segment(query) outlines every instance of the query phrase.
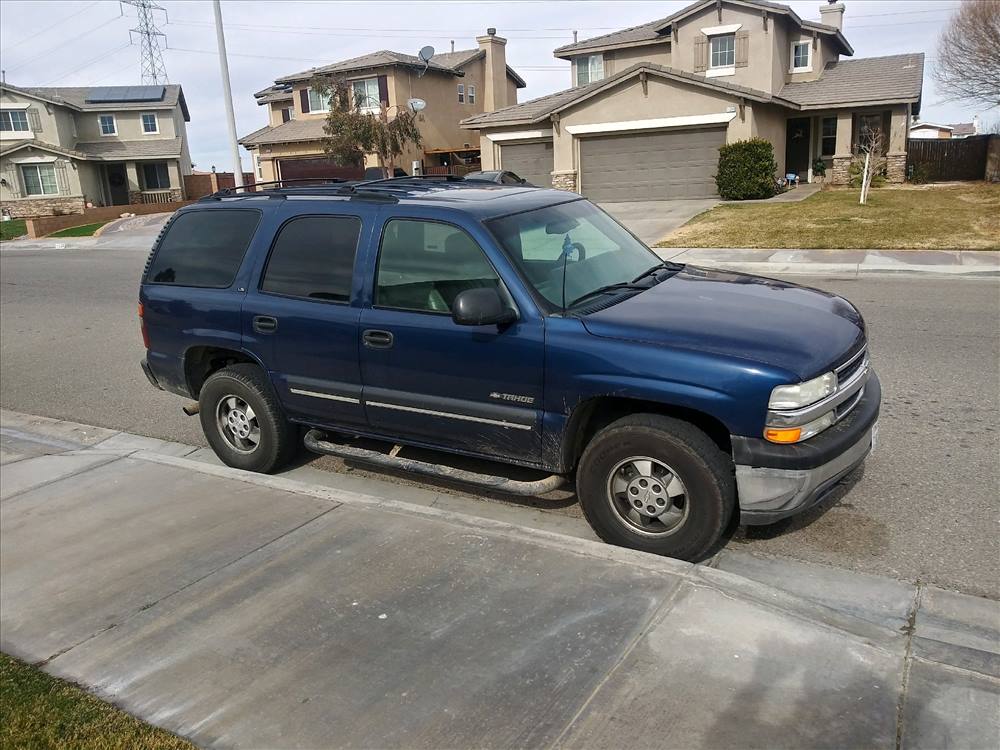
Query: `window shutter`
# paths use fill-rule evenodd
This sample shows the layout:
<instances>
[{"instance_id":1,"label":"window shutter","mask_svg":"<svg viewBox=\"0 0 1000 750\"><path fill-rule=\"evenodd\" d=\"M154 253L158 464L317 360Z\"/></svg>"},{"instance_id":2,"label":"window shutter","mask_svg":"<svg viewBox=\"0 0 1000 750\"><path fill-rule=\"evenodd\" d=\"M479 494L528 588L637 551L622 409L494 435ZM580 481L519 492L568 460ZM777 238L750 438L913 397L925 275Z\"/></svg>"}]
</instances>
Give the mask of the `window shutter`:
<instances>
[{"instance_id":1,"label":"window shutter","mask_svg":"<svg viewBox=\"0 0 1000 750\"><path fill-rule=\"evenodd\" d=\"M69 188L69 183L65 161L57 161L55 164L55 170L58 192L61 195L68 195L70 191Z\"/></svg>"},{"instance_id":2,"label":"window shutter","mask_svg":"<svg viewBox=\"0 0 1000 750\"><path fill-rule=\"evenodd\" d=\"M387 75L379 75L377 78L379 97L379 101L388 105L389 101L389 96L388 92L387 79Z\"/></svg>"},{"instance_id":3,"label":"window shutter","mask_svg":"<svg viewBox=\"0 0 1000 750\"><path fill-rule=\"evenodd\" d=\"M39 112L37 108L29 108L27 112L30 130L34 133L42 132L42 125Z\"/></svg>"},{"instance_id":4,"label":"window shutter","mask_svg":"<svg viewBox=\"0 0 1000 750\"><path fill-rule=\"evenodd\" d=\"M745 30L741 30L736 33L735 40L735 67L746 67L748 64L749 50L749 31Z\"/></svg>"},{"instance_id":5,"label":"window shutter","mask_svg":"<svg viewBox=\"0 0 1000 750\"><path fill-rule=\"evenodd\" d=\"M6 186L12 198L20 198L22 194L20 186L20 181L17 168L14 164L8 164L3 171L3 178L7 184Z\"/></svg>"},{"instance_id":6,"label":"window shutter","mask_svg":"<svg viewBox=\"0 0 1000 750\"><path fill-rule=\"evenodd\" d=\"M707 70L708 66L708 39L702 35L694 39L694 72L703 72Z\"/></svg>"},{"instance_id":7,"label":"window shutter","mask_svg":"<svg viewBox=\"0 0 1000 750\"><path fill-rule=\"evenodd\" d=\"M300 102L303 113L310 113L309 93L308 89L301 89L300 92Z\"/></svg>"}]
</instances>

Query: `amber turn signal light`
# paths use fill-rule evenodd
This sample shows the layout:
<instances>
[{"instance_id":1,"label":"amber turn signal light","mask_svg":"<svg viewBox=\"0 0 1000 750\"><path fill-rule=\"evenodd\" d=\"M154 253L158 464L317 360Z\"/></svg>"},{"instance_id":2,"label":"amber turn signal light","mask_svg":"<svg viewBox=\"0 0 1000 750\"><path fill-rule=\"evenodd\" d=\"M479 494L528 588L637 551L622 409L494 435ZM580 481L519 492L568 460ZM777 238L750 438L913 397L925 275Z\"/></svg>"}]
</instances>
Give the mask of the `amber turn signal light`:
<instances>
[{"instance_id":1,"label":"amber turn signal light","mask_svg":"<svg viewBox=\"0 0 1000 750\"><path fill-rule=\"evenodd\" d=\"M799 441L801 437L802 431L802 427L796 427L792 428L767 428L764 435L767 440L776 443L794 443Z\"/></svg>"}]
</instances>

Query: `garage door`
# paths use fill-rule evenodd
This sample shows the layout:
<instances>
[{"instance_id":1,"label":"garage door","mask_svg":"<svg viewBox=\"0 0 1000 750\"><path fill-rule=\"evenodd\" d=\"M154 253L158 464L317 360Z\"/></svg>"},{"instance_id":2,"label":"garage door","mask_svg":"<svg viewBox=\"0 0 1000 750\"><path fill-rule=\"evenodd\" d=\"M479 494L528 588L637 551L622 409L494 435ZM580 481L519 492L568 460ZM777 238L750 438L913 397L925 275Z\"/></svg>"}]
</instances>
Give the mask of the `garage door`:
<instances>
[{"instance_id":1,"label":"garage door","mask_svg":"<svg viewBox=\"0 0 1000 750\"><path fill-rule=\"evenodd\" d=\"M328 179L332 178L353 179L360 179L364 173L363 168L339 166L332 159L317 157L317 158L283 159L278 161L281 179L287 180L296 179Z\"/></svg>"},{"instance_id":2,"label":"garage door","mask_svg":"<svg viewBox=\"0 0 1000 750\"><path fill-rule=\"evenodd\" d=\"M551 141L533 143L501 145L501 168L515 173L534 185L540 187L551 187L551 174L553 166L553 146Z\"/></svg>"},{"instance_id":3,"label":"garage door","mask_svg":"<svg viewBox=\"0 0 1000 750\"><path fill-rule=\"evenodd\" d=\"M581 178L583 195L597 202L611 202L716 197L717 193L714 177L717 171L719 149L725 142L725 127L695 130L593 137L580 139Z\"/></svg>"}]
</instances>

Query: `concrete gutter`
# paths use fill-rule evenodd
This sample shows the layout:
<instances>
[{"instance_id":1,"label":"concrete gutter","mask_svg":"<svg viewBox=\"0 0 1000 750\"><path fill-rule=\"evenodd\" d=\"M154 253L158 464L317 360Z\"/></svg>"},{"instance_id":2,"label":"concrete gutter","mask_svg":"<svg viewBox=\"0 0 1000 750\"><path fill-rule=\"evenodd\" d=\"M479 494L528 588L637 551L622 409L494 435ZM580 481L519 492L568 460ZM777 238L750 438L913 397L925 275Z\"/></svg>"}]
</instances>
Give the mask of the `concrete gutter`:
<instances>
[{"instance_id":1,"label":"concrete gutter","mask_svg":"<svg viewBox=\"0 0 1000 750\"><path fill-rule=\"evenodd\" d=\"M621 747L885 747L996 746L1000 731L1000 603L934 588L831 568L725 552L706 565L692 565L545 530L400 500L371 482L351 492L277 476L251 474L198 460L195 447L6 411L0 414L0 460L3 464L0 617L2 649L83 685L140 717L206 746Z\"/></svg>"},{"instance_id":2,"label":"concrete gutter","mask_svg":"<svg viewBox=\"0 0 1000 750\"><path fill-rule=\"evenodd\" d=\"M807 275L832 275L854 277L869 274L927 274L954 277L988 277L1000 275L1000 251L956 250L952 251L886 250L755 249L747 248L674 248L656 247L655 250L663 259L703 267L766 275L802 274Z\"/></svg>"}]
</instances>

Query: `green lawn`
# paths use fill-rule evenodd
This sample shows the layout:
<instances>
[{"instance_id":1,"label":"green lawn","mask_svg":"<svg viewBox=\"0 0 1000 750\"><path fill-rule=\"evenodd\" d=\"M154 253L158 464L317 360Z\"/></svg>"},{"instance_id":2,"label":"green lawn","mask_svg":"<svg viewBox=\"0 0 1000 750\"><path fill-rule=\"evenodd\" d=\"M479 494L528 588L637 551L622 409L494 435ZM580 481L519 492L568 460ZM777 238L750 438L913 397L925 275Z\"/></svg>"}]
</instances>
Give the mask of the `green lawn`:
<instances>
[{"instance_id":1,"label":"green lawn","mask_svg":"<svg viewBox=\"0 0 1000 750\"><path fill-rule=\"evenodd\" d=\"M91 236L100 228L109 222L102 222L67 228L53 233L47 236L56 238L69 237L80 237Z\"/></svg>"},{"instance_id":2,"label":"green lawn","mask_svg":"<svg viewBox=\"0 0 1000 750\"><path fill-rule=\"evenodd\" d=\"M723 204L694 218L658 243L662 247L926 249L977 249L1000 250L1000 185L983 183L960 185L883 187L871 190L868 205L858 205L858 190L826 189L800 202L782 203Z\"/></svg>"},{"instance_id":3,"label":"green lawn","mask_svg":"<svg viewBox=\"0 0 1000 750\"><path fill-rule=\"evenodd\" d=\"M51 677L40 670L22 663L4 654L0 654L0 748L70 748L86 750L112 750L141 747L145 750L195 750L193 745L165 731L146 724L71 684Z\"/></svg>"},{"instance_id":4,"label":"green lawn","mask_svg":"<svg viewBox=\"0 0 1000 750\"><path fill-rule=\"evenodd\" d=\"M22 219L13 220L0 222L0 240L8 240L26 234L26 222Z\"/></svg>"}]
</instances>

